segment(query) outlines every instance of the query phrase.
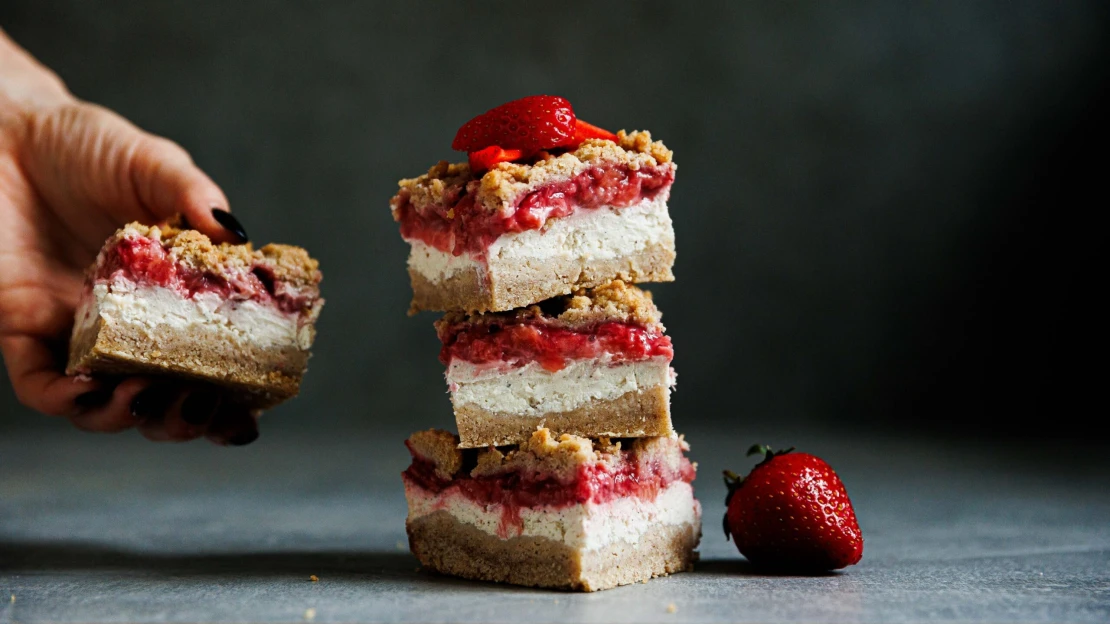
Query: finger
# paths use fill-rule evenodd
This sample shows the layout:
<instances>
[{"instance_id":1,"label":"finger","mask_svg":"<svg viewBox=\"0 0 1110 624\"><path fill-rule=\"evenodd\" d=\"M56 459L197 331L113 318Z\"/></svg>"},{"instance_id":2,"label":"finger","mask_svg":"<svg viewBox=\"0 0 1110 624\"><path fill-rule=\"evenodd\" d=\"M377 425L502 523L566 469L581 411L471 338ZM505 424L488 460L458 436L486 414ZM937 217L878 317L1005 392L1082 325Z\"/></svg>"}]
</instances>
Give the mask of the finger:
<instances>
[{"instance_id":1,"label":"finger","mask_svg":"<svg viewBox=\"0 0 1110 624\"><path fill-rule=\"evenodd\" d=\"M132 187L143 207L159 218L167 218L177 214L183 215L192 227L204 233L217 242L247 242L246 232L228 211L228 200L220 188L194 164L187 152L177 144L165 139L142 133L134 145L127 165Z\"/></svg>"},{"instance_id":2,"label":"finger","mask_svg":"<svg viewBox=\"0 0 1110 624\"><path fill-rule=\"evenodd\" d=\"M39 265L33 265L21 275L0 273L0 289L3 293L0 303L0 336L27 336L44 339L52 337L67 335L73 323L74 312L81 293L82 280L69 271L55 270L46 265L50 260L35 256L32 261L44 263Z\"/></svg>"},{"instance_id":3,"label":"finger","mask_svg":"<svg viewBox=\"0 0 1110 624\"><path fill-rule=\"evenodd\" d=\"M87 409L76 415L70 417L70 421L78 428L85 431L111 433L122 431L134 427L138 422L131 409L132 403L137 395L150 385L152 381L146 378L133 377L125 379L119 383L111 394L109 400L101 406Z\"/></svg>"},{"instance_id":4,"label":"finger","mask_svg":"<svg viewBox=\"0 0 1110 624\"><path fill-rule=\"evenodd\" d=\"M181 442L195 439L203 435L220 404L221 395L217 390L209 388L195 388L191 390L179 389L178 399L168 406L161 419L145 422L138 428L144 436L153 441L168 441Z\"/></svg>"},{"instance_id":5,"label":"finger","mask_svg":"<svg viewBox=\"0 0 1110 624\"><path fill-rule=\"evenodd\" d=\"M130 408L140 430L159 428L172 407L184 397L186 390L179 385L170 381L156 380L136 396L132 402Z\"/></svg>"},{"instance_id":6,"label":"finger","mask_svg":"<svg viewBox=\"0 0 1110 624\"><path fill-rule=\"evenodd\" d=\"M110 390L102 380L81 376L67 376L62 373L63 365L47 342L27 336L12 336L0 337L0 348L16 396L22 404L44 414L56 416L72 416L89 407L96 407L98 402L106 402L111 398L102 396L105 390Z\"/></svg>"},{"instance_id":7,"label":"finger","mask_svg":"<svg viewBox=\"0 0 1110 624\"><path fill-rule=\"evenodd\" d=\"M259 436L257 421L258 413L238 404L230 403L222 406L215 416L206 434L207 439L218 445L229 446L243 446L254 442Z\"/></svg>"}]
</instances>

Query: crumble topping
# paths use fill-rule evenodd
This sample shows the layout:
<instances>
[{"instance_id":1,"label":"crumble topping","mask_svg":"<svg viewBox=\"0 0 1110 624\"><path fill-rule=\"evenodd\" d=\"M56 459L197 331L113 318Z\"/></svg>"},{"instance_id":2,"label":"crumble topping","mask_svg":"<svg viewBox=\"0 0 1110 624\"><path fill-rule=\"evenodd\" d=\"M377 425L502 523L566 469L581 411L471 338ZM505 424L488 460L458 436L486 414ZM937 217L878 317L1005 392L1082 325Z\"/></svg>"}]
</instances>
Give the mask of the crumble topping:
<instances>
[{"instance_id":1,"label":"crumble topping","mask_svg":"<svg viewBox=\"0 0 1110 624\"><path fill-rule=\"evenodd\" d=\"M561 481L570 481L574 479L580 466L598 464L615 465L623 460L622 447L631 453L629 461L642 462L655 462L677 472L682 464L682 453L690 449L682 437L655 437L615 440L605 437L593 439L567 434L556 437L547 428L538 428L527 441L519 445L481 449L458 449L458 436L445 431L433 429L412 434L406 444L414 456L434 463L437 476L448 479L465 474L475 478L494 476L510 472L530 474L551 474Z\"/></svg>"},{"instance_id":2,"label":"crumble topping","mask_svg":"<svg viewBox=\"0 0 1110 624\"><path fill-rule=\"evenodd\" d=\"M510 212L517 198L549 183L568 179L590 168L602 164L623 165L634 171L644 167L668 166L674 168L673 153L660 141L652 141L649 131L636 131L628 133L621 129L616 142L602 139L587 139L575 150L556 155L541 151L534 162L526 164L508 162L500 163L478 178L472 173L467 163L452 164L441 160L425 174L416 178L399 180L400 191L391 201L394 218L398 218L398 209L407 200L419 211L430 205L442 205L455 200L462 194L473 194L477 205L494 212Z\"/></svg>"},{"instance_id":3,"label":"crumble topping","mask_svg":"<svg viewBox=\"0 0 1110 624\"><path fill-rule=\"evenodd\" d=\"M632 323L647 327L655 327L662 333L661 313L653 302L650 292L619 280L614 280L592 289L579 289L571 295L556 297L534 305L506 312L490 313L467 313L456 311L450 312L435 323L438 332L460 323L479 324L511 319L516 320L548 320L574 328L582 328L610 321Z\"/></svg>"},{"instance_id":4,"label":"crumble topping","mask_svg":"<svg viewBox=\"0 0 1110 624\"><path fill-rule=\"evenodd\" d=\"M414 456L421 458L434 464L436 475L444 479L450 479L461 470L463 462L463 453L458 447L459 439L455 435L443 430L431 429L414 433L406 440L406 445Z\"/></svg>"},{"instance_id":5,"label":"crumble topping","mask_svg":"<svg viewBox=\"0 0 1110 624\"><path fill-rule=\"evenodd\" d=\"M618 279L592 289L578 289L566 300L566 308L557 318L561 321L574 325L590 324L610 320L621 320L647 326L660 324L661 313L653 302L651 293Z\"/></svg>"},{"instance_id":6,"label":"crumble topping","mask_svg":"<svg viewBox=\"0 0 1110 624\"><path fill-rule=\"evenodd\" d=\"M159 242L177 261L190 268L222 275L230 270L249 271L260 264L268 268L274 280L283 282L294 287L316 287L321 280L318 262L300 247L278 244L268 244L256 251L250 243L239 245L227 243L214 244L208 237L198 231L181 227L183 222L179 219L173 222L154 226L147 226L136 222L126 225L109 238L103 249L112 249L120 240L133 236L148 238Z\"/></svg>"}]
</instances>

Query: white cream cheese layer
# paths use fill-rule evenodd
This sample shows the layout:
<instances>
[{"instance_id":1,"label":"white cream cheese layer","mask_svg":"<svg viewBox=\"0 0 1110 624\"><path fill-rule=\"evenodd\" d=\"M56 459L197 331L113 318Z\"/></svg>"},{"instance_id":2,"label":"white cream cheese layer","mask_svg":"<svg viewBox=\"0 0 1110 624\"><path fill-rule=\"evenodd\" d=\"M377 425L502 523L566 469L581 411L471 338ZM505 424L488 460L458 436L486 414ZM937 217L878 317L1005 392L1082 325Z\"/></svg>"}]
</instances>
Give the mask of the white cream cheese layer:
<instances>
[{"instance_id":1,"label":"white cream cheese layer","mask_svg":"<svg viewBox=\"0 0 1110 624\"><path fill-rule=\"evenodd\" d=\"M552 412L567 412L593 401L617 399L627 393L650 389L660 386L670 387L675 383L667 358L657 357L637 362L612 364L606 359L571 360L564 369L551 373L534 361L521 367L509 368L492 365L477 365L458 359L453 360L447 369L446 377L454 406L473 405L490 412L539 417Z\"/></svg>"},{"instance_id":2,"label":"white cream cheese layer","mask_svg":"<svg viewBox=\"0 0 1110 624\"><path fill-rule=\"evenodd\" d=\"M525 261L546 261L557 258L576 258L588 260L606 260L639 253L651 246L662 244L674 247L673 226L667 210L667 193L662 193L653 200L645 200L636 205L623 208L601 207L594 209L582 209L572 215L553 220L547 228L503 235L491 244L487 255L491 264L502 262L516 264Z\"/></svg>"},{"instance_id":3,"label":"white cream cheese layer","mask_svg":"<svg viewBox=\"0 0 1110 624\"><path fill-rule=\"evenodd\" d=\"M408 266L434 283L445 280L462 271L485 271L484 264L504 266L506 270L519 270L519 264L540 263L554 259L606 260L640 253L649 247L661 245L674 248L673 226L667 210L668 193L662 193L655 198L624 208L605 206L594 209L582 209L569 216L552 220L549 226L542 229L505 234L492 243L486 252L486 264L467 254L457 256L434 248L418 240L409 240L412 247Z\"/></svg>"},{"instance_id":4,"label":"white cream cheese layer","mask_svg":"<svg viewBox=\"0 0 1110 624\"><path fill-rule=\"evenodd\" d=\"M444 510L460 522L477 528L491 535L510 538L518 536L539 537L561 542L572 548L585 551L601 549L613 543L637 544L641 536L654 526L700 525L701 509L690 484L682 481L674 481L650 501L634 496L618 498L603 504L588 503L556 508L547 506L520 509L521 528L504 526L502 505L496 504L487 506L475 502L453 490L436 496L406 481L406 495L409 505L409 519L413 520L439 510Z\"/></svg>"},{"instance_id":5,"label":"white cream cheese layer","mask_svg":"<svg viewBox=\"0 0 1110 624\"><path fill-rule=\"evenodd\" d=\"M459 273L465 271L484 273L485 265L465 253L459 256L446 252L441 251L419 240L410 240L411 250L408 262L409 267L417 272L433 283L437 283L447 280Z\"/></svg>"},{"instance_id":6,"label":"white cream cheese layer","mask_svg":"<svg viewBox=\"0 0 1110 624\"><path fill-rule=\"evenodd\" d=\"M233 301L225 299L214 293L202 293L186 299L171 289L154 286L141 286L123 278L96 284L82 306L79 315L81 326L94 324L99 316L107 323L126 324L130 330L151 334L157 328L165 326L181 332L200 331L214 333L227 340L265 347L291 345L304 349L310 348L313 340L311 325L298 328L298 316L252 301Z\"/></svg>"}]
</instances>

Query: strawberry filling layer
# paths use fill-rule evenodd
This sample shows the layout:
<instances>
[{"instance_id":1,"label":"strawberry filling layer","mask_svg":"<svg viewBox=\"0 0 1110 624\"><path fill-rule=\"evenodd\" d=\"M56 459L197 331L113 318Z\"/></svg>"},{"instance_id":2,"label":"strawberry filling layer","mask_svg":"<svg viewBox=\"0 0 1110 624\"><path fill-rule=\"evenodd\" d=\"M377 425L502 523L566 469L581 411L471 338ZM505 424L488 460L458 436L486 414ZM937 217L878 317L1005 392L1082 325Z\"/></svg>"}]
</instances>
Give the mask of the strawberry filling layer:
<instances>
[{"instance_id":1,"label":"strawberry filling layer","mask_svg":"<svg viewBox=\"0 0 1110 624\"><path fill-rule=\"evenodd\" d=\"M251 300L273 306L286 313L295 314L309 309L317 298L313 295L297 292L282 280L275 279L273 269L259 262L249 270L226 275L221 275L187 266L177 261L158 241L144 237L128 237L121 239L115 247L107 251L94 276L94 281L110 281L120 277L142 285L151 285L172 289L184 298L192 298L199 294L214 293L224 299Z\"/></svg>"},{"instance_id":2,"label":"strawberry filling layer","mask_svg":"<svg viewBox=\"0 0 1110 624\"><path fill-rule=\"evenodd\" d=\"M586 329L573 329L542 321L522 320L507 320L503 322L475 323L460 323L441 328L439 332L442 343L440 361L447 366L456 358L475 364L501 363L519 365L534 361L540 363L548 371L555 372L563 369L572 360L609 356L614 363L637 361L658 357L674 358L671 339L655 329L622 322L605 322Z\"/></svg>"},{"instance_id":3,"label":"strawberry filling layer","mask_svg":"<svg viewBox=\"0 0 1110 624\"><path fill-rule=\"evenodd\" d=\"M658 462L638 462L632 451L621 451L622 459L614 465L598 463L580 465L570 481L561 480L552 474L513 471L491 476L472 477L465 473L446 480L436 474L434 463L418 455L409 446L414 461L403 473L404 478L430 494L437 495L454 492L483 506L501 505L501 531L507 534L518 533L522 527L520 509L543 507L563 508L572 505L589 503L603 504L619 498L636 497L649 501L670 484L680 480L690 484L695 478L695 468L684 455L677 470Z\"/></svg>"},{"instance_id":4,"label":"strawberry filling layer","mask_svg":"<svg viewBox=\"0 0 1110 624\"><path fill-rule=\"evenodd\" d=\"M457 185L447 191L445 202L418 211L406 197L397 210L402 236L407 240L419 240L442 251L458 256L467 253L481 256L493 241L505 234L542 228L548 219L565 217L578 211L596 209L603 206L626 207L651 199L670 188L674 180L674 169L670 166L646 167L634 171L623 165L593 167L566 181L549 184L524 195L518 200L511 214L505 215L475 205L474 196L479 182L474 180L465 185Z\"/></svg>"}]
</instances>

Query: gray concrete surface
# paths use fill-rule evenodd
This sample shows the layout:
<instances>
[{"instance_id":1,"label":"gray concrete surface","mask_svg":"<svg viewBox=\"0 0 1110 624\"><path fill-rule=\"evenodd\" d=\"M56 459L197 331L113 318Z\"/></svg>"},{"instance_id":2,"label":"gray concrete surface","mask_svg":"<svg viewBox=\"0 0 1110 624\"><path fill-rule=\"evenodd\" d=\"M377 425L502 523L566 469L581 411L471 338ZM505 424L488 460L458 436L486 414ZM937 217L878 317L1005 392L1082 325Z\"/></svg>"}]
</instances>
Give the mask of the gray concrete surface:
<instances>
[{"instance_id":1,"label":"gray concrete surface","mask_svg":"<svg viewBox=\"0 0 1110 624\"><path fill-rule=\"evenodd\" d=\"M1110 500L1106 495L1107 466L1085 461L1098 449L1030 452L1034 449L927 443L893 438L853 438L814 431L769 435L754 429L692 431L690 438L701 475L695 486L706 510L701 564L691 573L590 595L531 590L442 578L420 572L404 545L404 502L398 474L408 462L399 431L266 432L252 448L224 449L203 445L157 446L132 435L94 436L70 431L60 425L4 435L0 452L0 623L28 622L439 621L479 622L914 621L1109 621L1110 610ZM844 572L818 577L769 577L750 570L718 529L724 491L718 477L721 467L748 467L738 450L757 439L795 443L828 459L840 472L855 503L866 540L864 562Z\"/></svg>"}]
</instances>

